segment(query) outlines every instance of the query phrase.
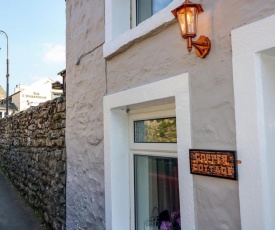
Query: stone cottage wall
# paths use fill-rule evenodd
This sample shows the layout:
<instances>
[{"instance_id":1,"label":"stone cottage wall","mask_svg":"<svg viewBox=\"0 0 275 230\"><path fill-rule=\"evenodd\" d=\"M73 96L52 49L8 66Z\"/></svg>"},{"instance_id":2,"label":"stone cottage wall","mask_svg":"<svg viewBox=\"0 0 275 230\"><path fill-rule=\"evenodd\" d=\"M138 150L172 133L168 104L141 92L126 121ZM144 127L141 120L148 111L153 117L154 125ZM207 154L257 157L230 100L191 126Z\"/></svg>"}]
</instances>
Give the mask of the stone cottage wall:
<instances>
[{"instance_id":1,"label":"stone cottage wall","mask_svg":"<svg viewBox=\"0 0 275 230\"><path fill-rule=\"evenodd\" d=\"M20 192L36 210L43 215L46 223L53 229L65 229L66 203L66 162L65 139L65 111L66 105L65 98L61 97L41 104L6 119L0 119L0 165L4 171L8 174L13 183Z\"/></svg>"},{"instance_id":2,"label":"stone cottage wall","mask_svg":"<svg viewBox=\"0 0 275 230\"><path fill-rule=\"evenodd\" d=\"M112 42L108 41L108 36L117 28L113 27L105 30L105 12L109 13L106 17L116 19L120 17L115 10L108 10L108 4L123 6L123 1L105 0L87 1L81 0L77 1L67 0L66 5L66 44L67 112L66 116L67 124L66 134L68 163L67 180L67 223L68 229L91 229L100 230L105 229L105 214L110 215L111 210L105 210L104 187L104 156L103 125L103 96L112 94L187 73L190 81L190 103L192 148L205 149L217 149L236 150L235 108L234 101L232 59L231 30L266 17L275 13L275 0L232 0L228 1L218 0L195 0L194 2L203 4L204 13L199 16L198 36L203 35L209 37L212 43L209 55L204 59L200 59L194 54L194 50L189 54L186 48L186 40L182 39L176 20L160 25L144 35L124 44L112 57L104 59L103 54L106 47L113 48L123 40L132 34L138 35L137 30L128 31ZM237 181L224 180L216 178L197 176L192 176L194 184L194 202L194 208L196 212L196 229L241 229L239 197L239 185ZM148 18L147 22L142 22L138 27L148 29L153 20ZM178 7L184 0L176 0L171 4L176 3ZM162 15L158 13L153 17L158 18ZM169 16L165 14L164 20ZM171 20L173 15L169 13Z\"/></svg>"},{"instance_id":3,"label":"stone cottage wall","mask_svg":"<svg viewBox=\"0 0 275 230\"><path fill-rule=\"evenodd\" d=\"M105 73L106 68L103 56L104 30L104 0L88 1L78 1L66 0L66 14L67 18L66 27L66 98L66 140L67 162L67 203L66 216L67 229L100 230L105 230L105 205L104 198L105 194L104 185L104 160L103 129L103 97L106 93L106 87L107 85ZM81 21L79 17L83 17Z\"/></svg>"}]
</instances>

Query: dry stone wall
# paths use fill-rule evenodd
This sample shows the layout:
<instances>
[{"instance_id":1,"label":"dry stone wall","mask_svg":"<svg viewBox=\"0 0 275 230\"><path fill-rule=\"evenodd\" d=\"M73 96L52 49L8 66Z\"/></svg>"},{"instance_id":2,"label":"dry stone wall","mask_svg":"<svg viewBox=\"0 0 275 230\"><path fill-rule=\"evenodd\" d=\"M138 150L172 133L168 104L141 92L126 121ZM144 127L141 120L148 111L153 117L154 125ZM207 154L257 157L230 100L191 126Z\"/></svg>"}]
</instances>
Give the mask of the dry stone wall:
<instances>
[{"instance_id":1,"label":"dry stone wall","mask_svg":"<svg viewBox=\"0 0 275 230\"><path fill-rule=\"evenodd\" d=\"M43 215L45 222L49 225L51 229L65 229L66 209L66 162L65 139L65 112L66 104L64 96L50 101L46 102L36 107L32 107L27 110L8 118L0 120L0 163L1 167L8 175L19 191L38 212Z\"/></svg>"}]
</instances>

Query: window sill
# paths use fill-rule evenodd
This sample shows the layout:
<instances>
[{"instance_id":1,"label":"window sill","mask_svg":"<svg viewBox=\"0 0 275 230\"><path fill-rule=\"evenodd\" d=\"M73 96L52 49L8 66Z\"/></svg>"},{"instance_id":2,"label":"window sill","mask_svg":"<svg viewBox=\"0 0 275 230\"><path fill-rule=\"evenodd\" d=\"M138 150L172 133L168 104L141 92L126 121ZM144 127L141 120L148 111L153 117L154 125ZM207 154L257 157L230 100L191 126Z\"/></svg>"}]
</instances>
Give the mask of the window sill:
<instances>
[{"instance_id":1,"label":"window sill","mask_svg":"<svg viewBox=\"0 0 275 230\"><path fill-rule=\"evenodd\" d=\"M138 25L138 26L120 35L115 39L105 43L103 46L103 55L105 59L110 59L121 53L125 51L136 43L140 42L150 37L155 35L164 30L170 25L175 23L176 21L174 17L171 12L172 10L180 5L178 0L174 1L170 4L164 9Z\"/></svg>"}]
</instances>

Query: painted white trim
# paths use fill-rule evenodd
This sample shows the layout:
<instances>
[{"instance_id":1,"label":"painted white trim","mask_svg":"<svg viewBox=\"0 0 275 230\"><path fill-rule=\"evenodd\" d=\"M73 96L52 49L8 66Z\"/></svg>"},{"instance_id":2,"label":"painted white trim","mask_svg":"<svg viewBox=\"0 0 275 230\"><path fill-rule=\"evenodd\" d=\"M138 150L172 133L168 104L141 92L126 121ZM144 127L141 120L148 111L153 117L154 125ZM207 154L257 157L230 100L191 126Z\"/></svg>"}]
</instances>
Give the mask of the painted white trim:
<instances>
[{"instance_id":1,"label":"painted white trim","mask_svg":"<svg viewBox=\"0 0 275 230\"><path fill-rule=\"evenodd\" d=\"M179 167L179 181L182 229L195 230L195 224L194 198L193 183L193 175L190 174L189 163L189 150L191 146L190 113L189 102L189 87L188 74L186 73L180 75L132 89L104 97L104 148L105 186L105 200L106 230L112 230L131 229L131 208L130 201L129 162L128 129L128 123L127 106L162 99L175 97L175 108L177 120L177 134L178 140L177 147Z\"/></svg>"},{"instance_id":2,"label":"painted white trim","mask_svg":"<svg viewBox=\"0 0 275 230\"><path fill-rule=\"evenodd\" d=\"M174 0L165 8L148 19L141 23L136 27L130 29L131 21L131 16L129 15L131 10L129 5L130 1L128 0L127 1L127 4L123 4L127 0L119 1L122 4L115 4L114 1L116 0L105 0L105 43L103 46L103 55L105 59L111 56L123 47L128 45L138 39L145 36L156 29L168 23L171 23L174 18L173 14L171 12L174 8L178 7L182 2L182 0ZM113 14L117 14L122 15L119 17L115 17L115 19ZM116 28L120 28L118 32Z\"/></svg>"},{"instance_id":3,"label":"painted white trim","mask_svg":"<svg viewBox=\"0 0 275 230\"><path fill-rule=\"evenodd\" d=\"M238 158L243 161L239 166L239 190L241 218L242 229L260 229L262 230L275 229L272 225L269 200L268 187L268 172L266 168L267 155L266 146L263 107L262 82L260 52L275 47L275 15L274 15L261 20L234 30L232 32L233 62L233 72L235 105L236 131Z\"/></svg>"},{"instance_id":4,"label":"painted white trim","mask_svg":"<svg viewBox=\"0 0 275 230\"><path fill-rule=\"evenodd\" d=\"M136 1L137 0L130 0L131 2L131 12L130 10L131 14L131 23L130 21L131 25L131 29L132 28L136 27L136 23L137 21L136 19L137 15L136 13L137 9L136 4L137 6Z\"/></svg>"}]
</instances>

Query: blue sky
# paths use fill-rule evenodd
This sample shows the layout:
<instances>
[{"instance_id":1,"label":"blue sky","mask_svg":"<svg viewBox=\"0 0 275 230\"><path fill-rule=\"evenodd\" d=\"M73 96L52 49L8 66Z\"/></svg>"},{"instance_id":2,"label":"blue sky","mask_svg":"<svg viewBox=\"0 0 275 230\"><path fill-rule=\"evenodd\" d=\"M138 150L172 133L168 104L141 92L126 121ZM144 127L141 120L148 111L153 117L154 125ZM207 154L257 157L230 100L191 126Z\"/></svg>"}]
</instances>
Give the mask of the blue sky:
<instances>
[{"instance_id":1,"label":"blue sky","mask_svg":"<svg viewBox=\"0 0 275 230\"><path fill-rule=\"evenodd\" d=\"M61 82L61 78L56 74L65 68L65 0L48 0L44 1L40 0L0 0L0 29L6 32L9 37L9 49L10 71L10 95L14 92L15 85L20 84L29 84L45 77L50 77ZM6 38L0 33L0 84L6 91Z\"/></svg>"}]
</instances>

